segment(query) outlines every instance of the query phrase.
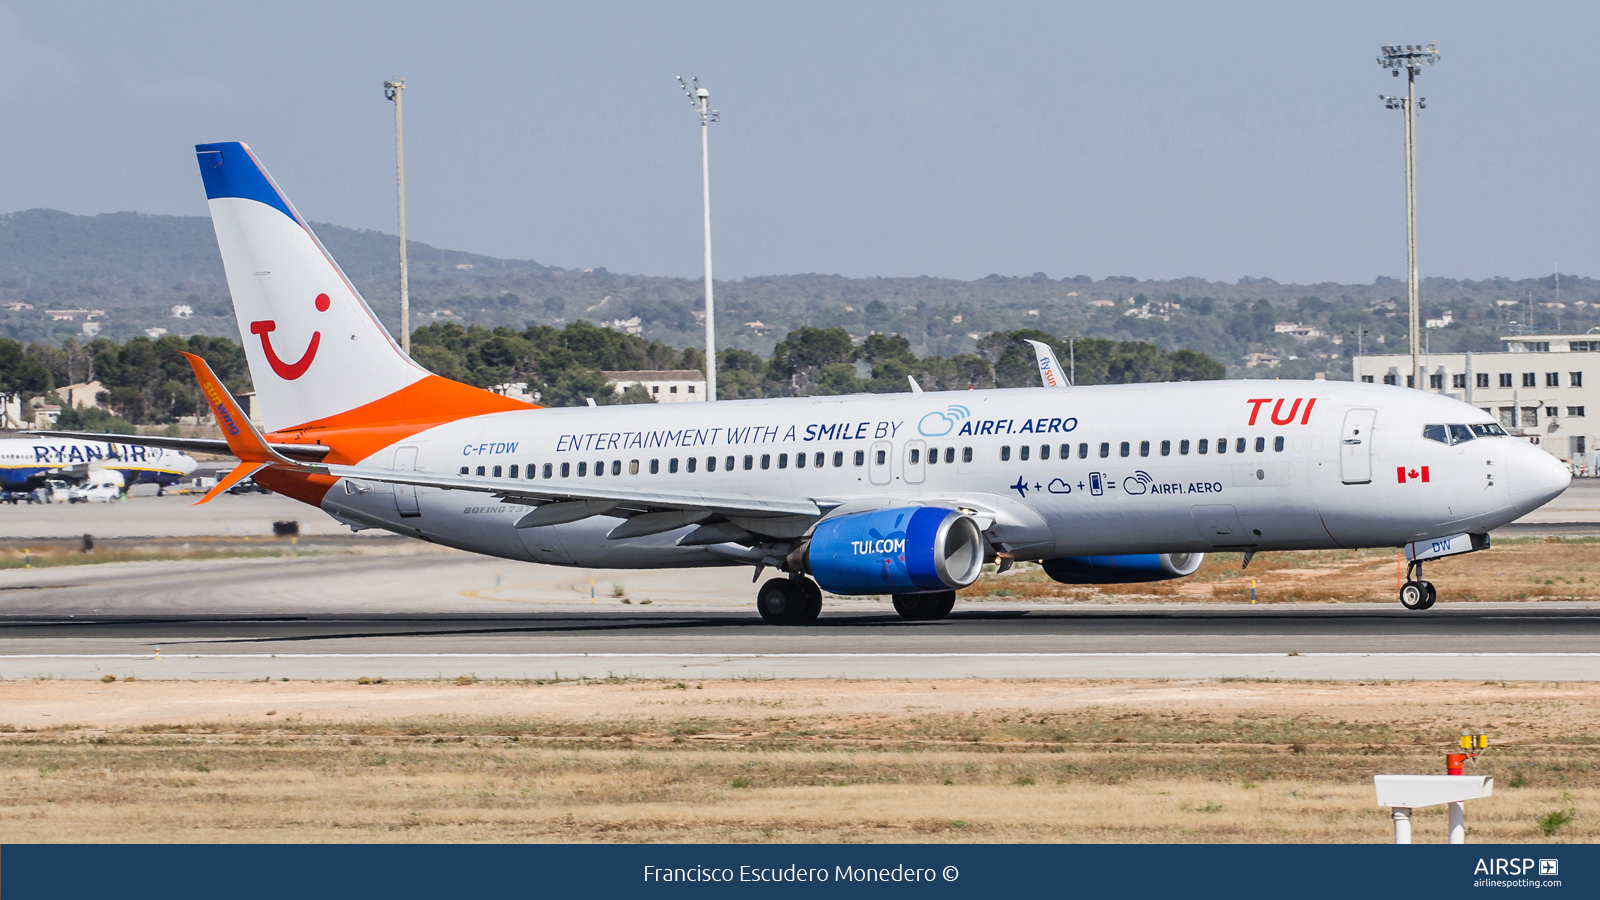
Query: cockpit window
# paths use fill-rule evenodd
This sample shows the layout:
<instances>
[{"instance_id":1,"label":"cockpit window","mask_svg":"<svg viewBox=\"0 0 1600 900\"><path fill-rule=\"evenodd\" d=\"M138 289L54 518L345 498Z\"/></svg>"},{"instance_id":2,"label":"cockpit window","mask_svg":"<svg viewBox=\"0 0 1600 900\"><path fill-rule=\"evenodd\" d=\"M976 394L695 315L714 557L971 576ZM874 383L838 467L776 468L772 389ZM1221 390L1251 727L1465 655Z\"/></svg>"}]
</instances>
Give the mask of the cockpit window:
<instances>
[{"instance_id":1,"label":"cockpit window","mask_svg":"<svg viewBox=\"0 0 1600 900\"><path fill-rule=\"evenodd\" d=\"M1423 431L1423 437L1426 439L1448 444L1449 440L1447 430L1445 425L1437 424L1429 424L1424 426Z\"/></svg>"},{"instance_id":2,"label":"cockpit window","mask_svg":"<svg viewBox=\"0 0 1600 900\"><path fill-rule=\"evenodd\" d=\"M1474 424L1470 426L1473 434L1479 437L1500 436L1505 436L1506 433L1500 425L1493 423L1486 423L1482 424Z\"/></svg>"},{"instance_id":3,"label":"cockpit window","mask_svg":"<svg viewBox=\"0 0 1600 900\"><path fill-rule=\"evenodd\" d=\"M1460 444L1472 440L1474 436L1470 427L1462 424L1452 424L1448 426L1452 444Z\"/></svg>"}]
</instances>

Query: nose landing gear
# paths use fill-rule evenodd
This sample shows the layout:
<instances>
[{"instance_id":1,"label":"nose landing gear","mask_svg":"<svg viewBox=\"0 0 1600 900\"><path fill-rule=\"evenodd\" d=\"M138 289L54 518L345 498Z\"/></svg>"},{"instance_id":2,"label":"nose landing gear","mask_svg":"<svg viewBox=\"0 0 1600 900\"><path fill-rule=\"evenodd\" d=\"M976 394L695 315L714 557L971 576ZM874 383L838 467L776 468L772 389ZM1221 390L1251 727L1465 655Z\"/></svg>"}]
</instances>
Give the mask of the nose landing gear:
<instances>
[{"instance_id":1,"label":"nose landing gear","mask_svg":"<svg viewBox=\"0 0 1600 900\"><path fill-rule=\"evenodd\" d=\"M1419 559L1408 563L1406 580L1400 591L1400 600L1405 609L1417 611L1427 610L1433 606L1437 598L1436 589L1432 583L1422 579L1422 564Z\"/></svg>"},{"instance_id":2,"label":"nose landing gear","mask_svg":"<svg viewBox=\"0 0 1600 900\"><path fill-rule=\"evenodd\" d=\"M758 592L757 603L758 612L769 625L809 625L816 621L822 608L822 596L820 588L811 579L798 576L786 578L775 578L764 583Z\"/></svg>"}]
</instances>

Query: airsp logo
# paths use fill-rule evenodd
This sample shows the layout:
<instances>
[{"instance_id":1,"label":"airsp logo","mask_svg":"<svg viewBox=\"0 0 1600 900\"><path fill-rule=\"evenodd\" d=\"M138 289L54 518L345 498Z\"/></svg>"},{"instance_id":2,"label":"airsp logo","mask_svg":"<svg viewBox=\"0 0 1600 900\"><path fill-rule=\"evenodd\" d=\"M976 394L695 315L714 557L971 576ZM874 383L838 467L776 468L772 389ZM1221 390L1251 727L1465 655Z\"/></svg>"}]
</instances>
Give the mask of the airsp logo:
<instances>
[{"instance_id":1,"label":"airsp logo","mask_svg":"<svg viewBox=\"0 0 1600 900\"><path fill-rule=\"evenodd\" d=\"M949 434L956 426L959 421L969 418L971 414L968 408L958 405L952 405L944 412L937 411L926 414L918 423L918 430L921 435L928 437L942 437Z\"/></svg>"}]
</instances>

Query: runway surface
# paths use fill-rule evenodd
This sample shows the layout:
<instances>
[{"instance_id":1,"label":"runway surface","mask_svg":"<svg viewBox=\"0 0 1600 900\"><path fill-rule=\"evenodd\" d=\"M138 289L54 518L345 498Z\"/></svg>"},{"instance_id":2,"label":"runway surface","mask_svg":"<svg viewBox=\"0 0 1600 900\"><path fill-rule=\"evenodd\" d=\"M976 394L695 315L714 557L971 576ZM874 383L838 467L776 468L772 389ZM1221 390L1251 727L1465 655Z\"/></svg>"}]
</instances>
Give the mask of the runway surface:
<instances>
[{"instance_id":1,"label":"runway surface","mask_svg":"<svg viewBox=\"0 0 1600 900\"><path fill-rule=\"evenodd\" d=\"M809 628L772 628L753 615L721 612L555 612L444 617L395 615L240 617L152 616L8 616L0 620L0 677L91 678L107 673L144 678L222 679L449 678L642 677L676 679L795 677L902 678L1053 678L1058 677L1358 679L1600 680L1600 610L1586 604L1475 604L1416 613L1374 605L1220 608L1183 605L1153 607L968 608L939 623L910 623L868 607L835 612Z\"/></svg>"}]
</instances>

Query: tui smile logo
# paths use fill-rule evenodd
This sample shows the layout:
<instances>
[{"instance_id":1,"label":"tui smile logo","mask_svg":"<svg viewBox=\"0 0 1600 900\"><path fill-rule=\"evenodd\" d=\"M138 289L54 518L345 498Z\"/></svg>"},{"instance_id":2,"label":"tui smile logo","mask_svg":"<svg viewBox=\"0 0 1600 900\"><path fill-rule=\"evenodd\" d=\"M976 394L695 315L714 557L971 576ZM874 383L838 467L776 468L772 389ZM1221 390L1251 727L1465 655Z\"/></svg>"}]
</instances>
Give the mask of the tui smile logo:
<instances>
[{"instance_id":1,"label":"tui smile logo","mask_svg":"<svg viewBox=\"0 0 1600 900\"><path fill-rule=\"evenodd\" d=\"M262 347L268 362L275 374L284 379L291 381L300 378L310 368L319 347L321 335L320 331L314 331L306 350L299 360L292 363L286 362L280 358L271 343L270 334L277 328L275 320L258 320L250 323L250 332L260 336ZM326 312L331 304L329 295L322 293L316 296L314 303L319 312Z\"/></svg>"}]
</instances>

